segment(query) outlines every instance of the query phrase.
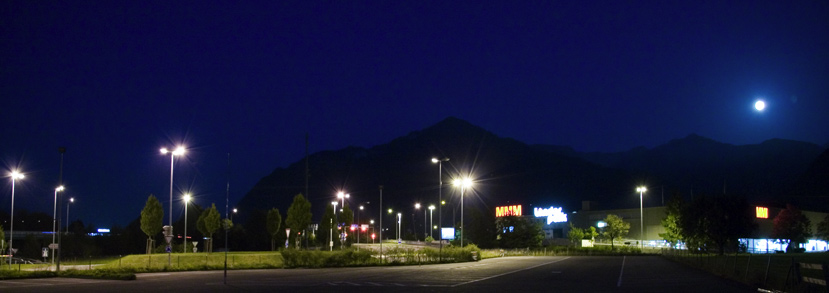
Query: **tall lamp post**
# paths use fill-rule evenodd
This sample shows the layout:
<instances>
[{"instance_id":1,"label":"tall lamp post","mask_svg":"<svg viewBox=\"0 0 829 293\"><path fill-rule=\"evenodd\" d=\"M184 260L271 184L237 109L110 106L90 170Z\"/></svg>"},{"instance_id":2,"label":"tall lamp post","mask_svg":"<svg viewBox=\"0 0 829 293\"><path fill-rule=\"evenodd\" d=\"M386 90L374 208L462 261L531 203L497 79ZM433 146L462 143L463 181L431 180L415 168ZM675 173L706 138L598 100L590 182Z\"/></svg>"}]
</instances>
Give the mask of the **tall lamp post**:
<instances>
[{"instance_id":1,"label":"tall lamp post","mask_svg":"<svg viewBox=\"0 0 829 293\"><path fill-rule=\"evenodd\" d=\"M162 154L170 154L171 160L170 183L170 198L169 217L170 235L172 235L172 216L173 194L173 190L174 158L175 156L182 155L187 151L183 146L178 146L174 151L170 151L166 148L159 149ZM172 250L168 249L168 266L171 266L171 254ZM168 241L168 247L171 245Z\"/></svg>"},{"instance_id":2,"label":"tall lamp post","mask_svg":"<svg viewBox=\"0 0 829 293\"><path fill-rule=\"evenodd\" d=\"M68 202L67 203L67 209L66 213L67 215L67 219L66 226L67 224L66 232L68 235L70 223L69 220L69 207L71 203L74 203L74 198L70 198Z\"/></svg>"},{"instance_id":3,"label":"tall lamp post","mask_svg":"<svg viewBox=\"0 0 829 293\"><path fill-rule=\"evenodd\" d=\"M379 235L380 251L380 260L382 264L384 262L383 257L383 252L382 243L383 239L382 236L383 228L382 221L383 217L382 213L383 209L382 201L383 195L382 196L383 185L379 185L380 204L379 205L380 210L379 217L379 221L380 231Z\"/></svg>"},{"instance_id":4,"label":"tall lamp post","mask_svg":"<svg viewBox=\"0 0 829 293\"><path fill-rule=\"evenodd\" d=\"M371 226L372 240L372 244L374 244L374 234L376 231L376 230L374 226L374 221L372 218L370 221Z\"/></svg>"},{"instance_id":5,"label":"tall lamp post","mask_svg":"<svg viewBox=\"0 0 829 293\"><path fill-rule=\"evenodd\" d=\"M398 244L402 243L401 242L401 235L400 231L401 227L402 213L397 213L398 223L397 236Z\"/></svg>"},{"instance_id":6,"label":"tall lamp post","mask_svg":"<svg viewBox=\"0 0 829 293\"><path fill-rule=\"evenodd\" d=\"M337 201L332 201L332 204L334 208L334 215L336 220L338 221L336 226L338 227L338 234L339 232L339 220L336 212L338 203ZM333 237L331 240L332 244L331 245L333 250ZM333 230L333 227L332 228ZM339 236L338 237L339 239Z\"/></svg>"},{"instance_id":7,"label":"tall lamp post","mask_svg":"<svg viewBox=\"0 0 829 293\"><path fill-rule=\"evenodd\" d=\"M436 158L431 158L432 163L437 163L439 166L439 189L438 187L439 195L439 202L442 204L438 206L439 214L439 223L438 227L442 229L442 206L444 201L442 199L442 163L450 160L447 158L440 159ZM439 262L442 262L442 245L443 241L440 229L439 234L440 239L439 246L440 244L439 251Z\"/></svg>"},{"instance_id":8,"label":"tall lamp post","mask_svg":"<svg viewBox=\"0 0 829 293\"><path fill-rule=\"evenodd\" d=\"M55 189L55 198L53 212L53 223L52 238L52 242L50 243L54 244L55 242L55 235L57 231L56 225L57 217L56 213L57 209L57 193L64 190L64 186L60 186ZM55 257L54 255L55 250L56 249L52 248L52 262L54 265L54 261ZM50 248L55 246L51 245L50 244Z\"/></svg>"},{"instance_id":9,"label":"tall lamp post","mask_svg":"<svg viewBox=\"0 0 829 293\"><path fill-rule=\"evenodd\" d=\"M642 187L637 187L636 191L640 193L640 238L642 239L640 242L640 249L643 249L644 242L643 223L643 193L647 191L647 188L644 186L640 186Z\"/></svg>"},{"instance_id":10,"label":"tall lamp post","mask_svg":"<svg viewBox=\"0 0 829 293\"><path fill-rule=\"evenodd\" d=\"M467 177L462 179L456 179L453 181L453 185L461 188L461 220L460 231L461 229L460 236L460 246L463 247L463 242L464 222L463 211L464 203L463 205L464 199L464 193L465 189L471 187L472 183L471 179Z\"/></svg>"},{"instance_id":11,"label":"tall lamp post","mask_svg":"<svg viewBox=\"0 0 829 293\"><path fill-rule=\"evenodd\" d=\"M9 266L10 270L13 256L13 239L14 207L15 183L17 179L23 179L25 176L17 171L13 171L9 174L12 180L11 213L10 235L9 248Z\"/></svg>"},{"instance_id":12,"label":"tall lamp post","mask_svg":"<svg viewBox=\"0 0 829 293\"><path fill-rule=\"evenodd\" d=\"M189 194L185 194L183 198L184 203L185 207L184 226L184 230L183 245L184 243L183 253L187 253L187 241L188 243L187 236L187 216L188 204L191 199L191 195Z\"/></svg>"},{"instance_id":13,"label":"tall lamp post","mask_svg":"<svg viewBox=\"0 0 829 293\"><path fill-rule=\"evenodd\" d=\"M421 206L420 203L416 203L415 205L415 209L418 210L419 210ZM418 240L419 242L417 235L416 226L413 222L413 226L415 227L414 234L416 236L416 240ZM424 211L424 225L425 223L425 209ZM414 217L413 215L413 219L414 221ZM425 227L424 228L425 230Z\"/></svg>"},{"instance_id":14,"label":"tall lamp post","mask_svg":"<svg viewBox=\"0 0 829 293\"><path fill-rule=\"evenodd\" d=\"M433 233L434 228L433 225L433 220L432 215L433 217L433 211L435 208L435 206L434 205L430 205L428 208L430 213L429 221L429 225L430 229L429 236L431 236L434 240Z\"/></svg>"},{"instance_id":15,"label":"tall lamp post","mask_svg":"<svg viewBox=\"0 0 829 293\"><path fill-rule=\"evenodd\" d=\"M357 242L359 245L360 241L360 231L362 227L361 228L360 219L360 215L364 208L364 206L360 204L359 209L357 216L357 226L358 224L357 231Z\"/></svg>"}]
</instances>

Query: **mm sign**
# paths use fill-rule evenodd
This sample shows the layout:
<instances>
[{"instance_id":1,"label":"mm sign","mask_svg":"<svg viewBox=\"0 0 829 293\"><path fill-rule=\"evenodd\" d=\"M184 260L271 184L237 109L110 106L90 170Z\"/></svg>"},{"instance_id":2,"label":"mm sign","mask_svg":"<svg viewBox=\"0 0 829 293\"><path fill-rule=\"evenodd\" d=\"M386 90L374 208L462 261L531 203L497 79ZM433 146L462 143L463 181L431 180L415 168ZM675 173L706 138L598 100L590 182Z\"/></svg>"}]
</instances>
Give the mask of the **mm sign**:
<instances>
[{"instance_id":1,"label":"mm sign","mask_svg":"<svg viewBox=\"0 0 829 293\"><path fill-rule=\"evenodd\" d=\"M522 206L520 205L510 205L512 206L508 206L496 207L496 217L517 216L522 216Z\"/></svg>"}]
</instances>

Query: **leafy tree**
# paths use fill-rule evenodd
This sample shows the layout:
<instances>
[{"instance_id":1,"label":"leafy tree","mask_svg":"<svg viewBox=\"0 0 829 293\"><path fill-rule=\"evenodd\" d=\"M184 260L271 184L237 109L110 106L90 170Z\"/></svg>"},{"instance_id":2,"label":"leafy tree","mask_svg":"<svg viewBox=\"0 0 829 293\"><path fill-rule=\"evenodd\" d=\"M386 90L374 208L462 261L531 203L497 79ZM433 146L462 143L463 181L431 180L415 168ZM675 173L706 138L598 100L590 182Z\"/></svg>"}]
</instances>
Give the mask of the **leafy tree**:
<instances>
[{"instance_id":1,"label":"leafy tree","mask_svg":"<svg viewBox=\"0 0 829 293\"><path fill-rule=\"evenodd\" d=\"M804 243L811 233L811 224L809 219L801 213L801 211L788 203L786 209L780 211L774 219L771 237L778 239L789 239L789 244L787 248L787 252L792 252L796 251L800 243Z\"/></svg>"},{"instance_id":2,"label":"leafy tree","mask_svg":"<svg viewBox=\"0 0 829 293\"><path fill-rule=\"evenodd\" d=\"M287 212L286 225L293 231L302 231L303 235L307 236L307 228L311 223L312 218L311 207L311 203L300 193L295 196L292 203ZM292 233L291 237L295 240L290 242L294 244L294 248L299 247L299 237L296 237L297 234Z\"/></svg>"},{"instance_id":3,"label":"leafy tree","mask_svg":"<svg viewBox=\"0 0 829 293\"><path fill-rule=\"evenodd\" d=\"M661 224L665 230L665 233L659 233L659 236L671 244L672 249L679 241L683 240L680 219L683 203L682 197L678 195L674 195L668 203L666 207L666 217L661 220Z\"/></svg>"},{"instance_id":4,"label":"leafy tree","mask_svg":"<svg viewBox=\"0 0 829 293\"><path fill-rule=\"evenodd\" d=\"M152 252L152 248L154 241L153 236L162 231L163 211L162 205L154 195L150 194L144 208L141 213L140 224L141 229L148 237L146 244L146 253L149 254Z\"/></svg>"},{"instance_id":5,"label":"leafy tree","mask_svg":"<svg viewBox=\"0 0 829 293\"><path fill-rule=\"evenodd\" d=\"M585 238L589 238L591 241L595 241L595 239L599 234L597 231L596 227L591 226L586 229L583 230L584 236Z\"/></svg>"},{"instance_id":6,"label":"leafy tree","mask_svg":"<svg viewBox=\"0 0 829 293\"><path fill-rule=\"evenodd\" d=\"M470 214L471 220L466 225L465 237L469 243L475 243L478 247L485 248L493 248L497 246L498 231L496 228L496 221L493 213L483 212L478 208L472 208Z\"/></svg>"},{"instance_id":7,"label":"leafy tree","mask_svg":"<svg viewBox=\"0 0 829 293\"><path fill-rule=\"evenodd\" d=\"M826 241L829 241L829 215L828 213L821 222L817 224L816 235L819 239Z\"/></svg>"},{"instance_id":8,"label":"leafy tree","mask_svg":"<svg viewBox=\"0 0 829 293\"><path fill-rule=\"evenodd\" d=\"M281 231L280 229L282 221L282 217L278 209L274 208L268 211L267 216L266 223L267 231L271 238L271 249L272 251L276 250L276 239Z\"/></svg>"},{"instance_id":9,"label":"leafy tree","mask_svg":"<svg viewBox=\"0 0 829 293\"><path fill-rule=\"evenodd\" d=\"M347 236L345 240L346 241L343 245L350 247L352 240L353 235L349 229L353 222L354 216L353 212L348 205L345 205L341 213L339 220L343 225L341 232L346 234Z\"/></svg>"},{"instance_id":10,"label":"leafy tree","mask_svg":"<svg viewBox=\"0 0 829 293\"><path fill-rule=\"evenodd\" d=\"M208 238L207 243L205 246L205 250L208 252L212 252L212 248L213 240L212 242L213 235L221 226L221 217L214 204L209 208L205 209L200 215L197 221L197 228L202 234L204 236Z\"/></svg>"},{"instance_id":11,"label":"leafy tree","mask_svg":"<svg viewBox=\"0 0 829 293\"><path fill-rule=\"evenodd\" d=\"M568 239L569 239L574 246L577 246L579 243L585 236L584 230L580 228L575 227L572 223L569 223Z\"/></svg>"},{"instance_id":12,"label":"leafy tree","mask_svg":"<svg viewBox=\"0 0 829 293\"><path fill-rule=\"evenodd\" d=\"M629 231L630 227L630 223L626 222L621 218L616 215L608 214L604 221L606 224L605 230L602 234L609 239L611 243L611 248L615 250L614 243L614 239L621 238L627 235Z\"/></svg>"},{"instance_id":13,"label":"leafy tree","mask_svg":"<svg viewBox=\"0 0 829 293\"><path fill-rule=\"evenodd\" d=\"M709 197L705 196L699 196L683 208L679 218L682 237L690 249L697 249L704 250L715 249L721 254L725 253L726 249L736 250L739 244L738 238L749 236L756 227L751 209L744 197L728 196Z\"/></svg>"},{"instance_id":14,"label":"leafy tree","mask_svg":"<svg viewBox=\"0 0 829 293\"><path fill-rule=\"evenodd\" d=\"M502 248L537 247L541 245L544 237L542 231L541 223L537 222L531 218L516 216L508 216L506 217L499 217L496 221L496 227L499 232L498 245Z\"/></svg>"}]
</instances>

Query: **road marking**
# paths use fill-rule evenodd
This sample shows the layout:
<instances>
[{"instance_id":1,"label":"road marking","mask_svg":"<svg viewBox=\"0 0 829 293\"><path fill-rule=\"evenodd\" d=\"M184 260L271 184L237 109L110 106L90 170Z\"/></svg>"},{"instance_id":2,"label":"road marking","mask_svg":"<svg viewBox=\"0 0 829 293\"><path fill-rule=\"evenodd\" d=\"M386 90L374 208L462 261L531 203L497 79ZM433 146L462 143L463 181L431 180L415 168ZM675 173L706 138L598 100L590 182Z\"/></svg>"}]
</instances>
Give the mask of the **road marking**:
<instances>
[{"instance_id":1,"label":"road marking","mask_svg":"<svg viewBox=\"0 0 829 293\"><path fill-rule=\"evenodd\" d=\"M383 285L378 283L372 282L367 282L365 283L370 284L374 286L381 286Z\"/></svg>"},{"instance_id":2,"label":"road marking","mask_svg":"<svg viewBox=\"0 0 829 293\"><path fill-rule=\"evenodd\" d=\"M626 256L623 256L623 260L622 265L620 272L619 278L617 283L617 287L620 287L622 282L622 277L624 269L625 262L626 258Z\"/></svg>"},{"instance_id":3,"label":"road marking","mask_svg":"<svg viewBox=\"0 0 829 293\"><path fill-rule=\"evenodd\" d=\"M455 287L464 285L489 279L490 279L514 273L531 269L542 266L559 262L570 258L571 257L566 257L561 259L533 266L504 273L479 279L456 284L449 286L450 287Z\"/></svg>"}]
</instances>

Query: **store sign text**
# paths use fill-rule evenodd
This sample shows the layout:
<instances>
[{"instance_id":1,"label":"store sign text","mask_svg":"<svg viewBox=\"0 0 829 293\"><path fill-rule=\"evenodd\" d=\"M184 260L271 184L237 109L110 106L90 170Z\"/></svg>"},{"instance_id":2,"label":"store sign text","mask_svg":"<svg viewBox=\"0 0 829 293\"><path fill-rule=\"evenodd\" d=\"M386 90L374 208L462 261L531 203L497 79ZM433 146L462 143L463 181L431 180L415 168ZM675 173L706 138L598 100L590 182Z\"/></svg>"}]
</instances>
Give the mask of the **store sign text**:
<instances>
[{"instance_id":1,"label":"store sign text","mask_svg":"<svg viewBox=\"0 0 829 293\"><path fill-rule=\"evenodd\" d=\"M511 205L513 206L508 206L496 207L496 217L517 216L522 216L522 206L520 205Z\"/></svg>"},{"instance_id":2,"label":"store sign text","mask_svg":"<svg viewBox=\"0 0 829 293\"><path fill-rule=\"evenodd\" d=\"M534 208L534 217L547 217L547 224L556 223L567 222L567 214L563 213L561 207L556 208L556 207L545 208Z\"/></svg>"}]
</instances>

